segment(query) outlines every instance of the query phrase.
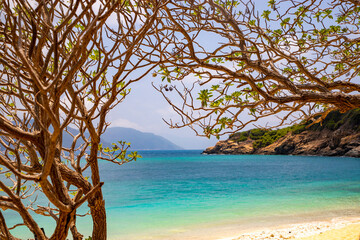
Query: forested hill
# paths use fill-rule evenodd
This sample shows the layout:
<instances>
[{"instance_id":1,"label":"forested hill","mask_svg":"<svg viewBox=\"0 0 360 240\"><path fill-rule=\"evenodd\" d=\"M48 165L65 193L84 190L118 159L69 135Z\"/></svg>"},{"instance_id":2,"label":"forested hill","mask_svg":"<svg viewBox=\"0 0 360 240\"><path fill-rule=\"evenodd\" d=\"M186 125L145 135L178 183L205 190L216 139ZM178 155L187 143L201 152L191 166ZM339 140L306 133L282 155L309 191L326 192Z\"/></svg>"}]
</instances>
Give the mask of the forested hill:
<instances>
[{"instance_id":1,"label":"forested hill","mask_svg":"<svg viewBox=\"0 0 360 240\"><path fill-rule=\"evenodd\" d=\"M330 112L323 122L315 124L309 127L309 123L303 123L276 130L256 129L240 132L230 135L228 140L220 141L213 147L208 148L202 153L209 154L281 154L304 155L344 156L360 157L360 109L355 109L345 113L341 113L337 111Z\"/></svg>"},{"instance_id":2,"label":"forested hill","mask_svg":"<svg viewBox=\"0 0 360 240\"><path fill-rule=\"evenodd\" d=\"M131 128L117 127L112 127L107 129L107 130L101 137L101 142L104 147L109 146L113 143L117 143L117 141L125 141L131 143L131 149L134 150L179 150L183 149L165 138L155 134L142 132ZM63 140L64 146L69 147L71 144L73 138L68 134L64 134ZM75 136L78 130L73 129L67 129ZM82 143L78 141L77 146L78 146Z\"/></svg>"}]
</instances>

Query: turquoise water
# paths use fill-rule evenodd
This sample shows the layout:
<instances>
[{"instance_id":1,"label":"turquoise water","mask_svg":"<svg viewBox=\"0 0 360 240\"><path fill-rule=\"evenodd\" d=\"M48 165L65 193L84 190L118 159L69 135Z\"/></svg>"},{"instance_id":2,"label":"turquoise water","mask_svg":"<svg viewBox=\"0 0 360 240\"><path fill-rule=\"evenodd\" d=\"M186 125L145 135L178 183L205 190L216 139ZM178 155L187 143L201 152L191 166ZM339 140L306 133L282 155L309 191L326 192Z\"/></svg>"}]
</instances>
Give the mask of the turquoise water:
<instances>
[{"instance_id":1,"label":"turquoise water","mask_svg":"<svg viewBox=\"0 0 360 240\"><path fill-rule=\"evenodd\" d=\"M247 228L264 226L279 223L340 216L360 216L360 159L337 157L279 156L241 155L236 156L222 155L200 155L200 151L142 151L143 159L120 166L104 162L100 164L107 211L109 239L178 239L191 239L190 236L209 234L213 236L219 236L226 231L230 233L241 227ZM79 220L79 229L86 237L91 231L91 223L89 219ZM45 228L50 232L50 222L44 223Z\"/></svg>"}]
</instances>

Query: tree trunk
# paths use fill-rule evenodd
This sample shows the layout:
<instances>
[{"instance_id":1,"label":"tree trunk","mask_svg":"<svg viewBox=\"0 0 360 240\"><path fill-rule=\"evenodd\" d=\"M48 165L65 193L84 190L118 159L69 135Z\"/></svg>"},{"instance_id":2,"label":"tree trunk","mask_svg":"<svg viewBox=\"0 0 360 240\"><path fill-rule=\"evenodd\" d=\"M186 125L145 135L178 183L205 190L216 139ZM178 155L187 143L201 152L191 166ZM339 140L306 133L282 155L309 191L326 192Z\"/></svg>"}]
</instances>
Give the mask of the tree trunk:
<instances>
[{"instance_id":1,"label":"tree trunk","mask_svg":"<svg viewBox=\"0 0 360 240\"><path fill-rule=\"evenodd\" d=\"M92 239L101 240L106 240L107 238L106 214L105 207L105 202L102 197L101 189L99 189L89 201L89 206L91 211L91 215L93 220L93 228Z\"/></svg>"},{"instance_id":2,"label":"tree trunk","mask_svg":"<svg viewBox=\"0 0 360 240\"><path fill-rule=\"evenodd\" d=\"M73 240L81 240L83 239L83 235L78 232L76 225L76 210L72 216L72 219L70 225L70 230L72 234L73 238Z\"/></svg>"},{"instance_id":3,"label":"tree trunk","mask_svg":"<svg viewBox=\"0 0 360 240\"><path fill-rule=\"evenodd\" d=\"M69 230L71 221L71 217L75 212L75 211L71 213L65 212L60 212L59 218L54 232L50 239L51 240L66 240Z\"/></svg>"},{"instance_id":4,"label":"tree trunk","mask_svg":"<svg viewBox=\"0 0 360 240\"><path fill-rule=\"evenodd\" d=\"M107 240L107 230L105 205L105 201L103 199L102 190L101 188L95 192L93 196L88 200L89 205L93 221L93 228L92 239L97 240ZM90 159L89 159L91 171L91 175L93 186L100 184L100 178L98 162L97 158L98 152L98 146L100 141L99 137L92 136L92 144L90 154Z\"/></svg>"}]
</instances>

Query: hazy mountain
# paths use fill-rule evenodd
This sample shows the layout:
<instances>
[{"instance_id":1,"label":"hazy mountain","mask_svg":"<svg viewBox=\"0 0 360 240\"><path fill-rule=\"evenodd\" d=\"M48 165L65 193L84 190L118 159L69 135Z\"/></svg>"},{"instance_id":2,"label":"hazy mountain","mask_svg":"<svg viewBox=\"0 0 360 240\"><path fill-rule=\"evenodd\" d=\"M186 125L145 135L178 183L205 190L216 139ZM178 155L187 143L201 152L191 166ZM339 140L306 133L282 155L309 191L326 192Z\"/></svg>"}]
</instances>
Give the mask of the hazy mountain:
<instances>
[{"instance_id":1,"label":"hazy mountain","mask_svg":"<svg viewBox=\"0 0 360 240\"><path fill-rule=\"evenodd\" d=\"M142 132L131 128L117 127L107 128L107 132L103 134L101 140L103 142L113 143L120 140L132 143L131 144L131 149L142 150L181 150L182 148L176 145L165 138L155 134Z\"/></svg>"},{"instance_id":2,"label":"hazy mountain","mask_svg":"<svg viewBox=\"0 0 360 240\"><path fill-rule=\"evenodd\" d=\"M117 141L125 141L131 143L131 149L136 150L181 150L182 148L176 145L163 137L156 135L152 133L145 133L131 128L117 127L107 128L106 134L105 132L101 137L101 142L104 147L110 146L112 142L113 143L117 143ZM63 138L63 142L65 147L70 147L73 138L68 134L64 134ZM69 132L76 136L77 130L68 128ZM78 142L77 146L79 146L82 141Z\"/></svg>"}]
</instances>

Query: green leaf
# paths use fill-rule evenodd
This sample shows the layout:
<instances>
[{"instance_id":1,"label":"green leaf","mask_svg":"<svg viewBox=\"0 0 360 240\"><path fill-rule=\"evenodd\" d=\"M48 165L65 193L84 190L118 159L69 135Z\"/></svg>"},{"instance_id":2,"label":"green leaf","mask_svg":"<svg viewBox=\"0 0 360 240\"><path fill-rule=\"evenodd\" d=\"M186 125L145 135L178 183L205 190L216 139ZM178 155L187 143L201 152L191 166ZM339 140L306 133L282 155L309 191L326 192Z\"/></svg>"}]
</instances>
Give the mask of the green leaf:
<instances>
[{"instance_id":1,"label":"green leaf","mask_svg":"<svg viewBox=\"0 0 360 240\"><path fill-rule=\"evenodd\" d=\"M271 12L270 10L264 10L262 15L261 15L264 19L269 20L269 16Z\"/></svg>"},{"instance_id":2,"label":"green leaf","mask_svg":"<svg viewBox=\"0 0 360 240\"><path fill-rule=\"evenodd\" d=\"M285 18L285 20L284 18L280 24L282 27L283 27L289 23L290 22L290 18Z\"/></svg>"},{"instance_id":3,"label":"green leaf","mask_svg":"<svg viewBox=\"0 0 360 240\"><path fill-rule=\"evenodd\" d=\"M207 103L213 95L212 94L208 89L203 89L205 90L201 90L199 94L199 97L197 99L201 101L201 103L202 107L206 107L207 105Z\"/></svg>"},{"instance_id":4,"label":"green leaf","mask_svg":"<svg viewBox=\"0 0 360 240\"><path fill-rule=\"evenodd\" d=\"M268 6L273 7L274 7L275 3L275 0L269 0L268 2Z\"/></svg>"},{"instance_id":5,"label":"green leaf","mask_svg":"<svg viewBox=\"0 0 360 240\"><path fill-rule=\"evenodd\" d=\"M90 59L98 61L100 58L100 54L99 50L94 49L92 52L93 53L89 56L90 58Z\"/></svg>"},{"instance_id":6,"label":"green leaf","mask_svg":"<svg viewBox=\"0 0 360 240\"><path fill-rule=\"evenodd\" d=\"M74 26L77 28L81 29L82 31L86 29L85 28L82 24L78 23Z\"/></svg>"}]
</instances>

